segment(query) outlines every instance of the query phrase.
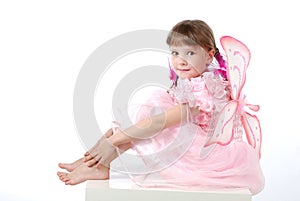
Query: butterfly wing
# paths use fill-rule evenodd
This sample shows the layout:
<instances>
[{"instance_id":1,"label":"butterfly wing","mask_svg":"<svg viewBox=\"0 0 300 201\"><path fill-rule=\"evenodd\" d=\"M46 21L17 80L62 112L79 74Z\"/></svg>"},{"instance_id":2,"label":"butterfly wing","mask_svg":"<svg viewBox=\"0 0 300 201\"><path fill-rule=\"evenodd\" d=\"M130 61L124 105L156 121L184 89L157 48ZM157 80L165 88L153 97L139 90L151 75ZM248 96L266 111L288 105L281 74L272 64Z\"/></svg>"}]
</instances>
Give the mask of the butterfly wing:
<instances>
[{"instance_id":1,"label":"butterfly wing","mask_svg":"<svg viewBox=\"0 0 300 201\"><path fill-rule=\"evenodd\" d=\"M226 145L231 142L234 136L234 131L233 127L235 118L240 118L240 117L236 117L239 107L239 102L243 101L240 96L243 87L245 83L246 77L246 71L249 64L251 55L249 50L246 45L234 38L229 36L223 36L220 41L223 48L226 54L227 60L227 76L230 84L231 90L231 97L233 100L227 103L221 111L216 121L217 122L211 135L209 136L207 141L203 148L203 152L208 153L207 150L212 150L215 144ZM241 119L246 135L249 144L256 150L260 158L261 140L262 137L260 123L257 117L248 113L244 110L243 115L238 114L241 115ZM259 106L245 104L249 107L248 108L254 111L259 111Z\"/></svg>"},{"instance_id":2,"label":"butterfly wing","mask_svg":"<svg viewBox=\"0 0 300 201\"><path fill-rule=\"evenodd\" d=\"M208 139L205 145L205 147L213 144L216 143L223 145L227 144L232 140L233 136L233 124L234 118L238 108L238 102L234 100L233 100L229 102L228 102L221 111L216 121L217 122L215 126L212 134Z\"/></svg>"},{"instance_id":3,"label":"butterfly wing","mask_svg":"<svg viewBox=\"0 0 300 201\"><path fill-rule=\"evenodd\" d=\"M248 142L255 150L258 154L259 158L261 155L261 145L262 135L260 123L259 119L254 115L248 114L250 113L245 112L241 119L243 126L245 130L246 135Z\"/></svg>"},{"instance_id":4,"label":"butterfly wing","mask_svg":"<svg viewBox=\"0 0 300 201\"><path fill-rule=\"evenodd\" d=\"M251 57L250 52L246 45L234 38L229 36L225 36L220 39L220 42L226 54L227 60L227 76L231 86L231 97L235 100L237 100L240 96L241 91L245 83L246 77L246 70L249 64L250 58Z\"/></svg>"}]
</instances>

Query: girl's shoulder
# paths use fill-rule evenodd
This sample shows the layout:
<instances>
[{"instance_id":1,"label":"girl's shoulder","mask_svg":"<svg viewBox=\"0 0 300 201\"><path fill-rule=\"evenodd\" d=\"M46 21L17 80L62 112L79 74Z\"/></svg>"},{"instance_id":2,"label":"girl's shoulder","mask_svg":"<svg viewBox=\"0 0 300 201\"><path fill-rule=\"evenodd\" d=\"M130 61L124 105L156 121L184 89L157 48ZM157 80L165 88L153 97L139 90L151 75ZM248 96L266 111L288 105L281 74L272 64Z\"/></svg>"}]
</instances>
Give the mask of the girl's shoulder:
<instances>
[{"instance_id":1,"label":"girl's shoulder","mask_svg":"<svg viewBox=\"0 0 300 201\"><path fill-rule=\"evenodd\" d=\"M198 105L200 102L215 101L216 99L225 101L228 100L229 94L229 83L222 78L218 76L212 72L204 72L201 76L189 79L182 79L184 80L179 79L176 87L172 91L175 99L180 103L188 103L192 106Z\"/></svg>"},{"instance_id":2,"label":"girl's shoulder","mask_svg":"<svg viewBox=\"0 0 300 201\"><path fill-rule=\"evenodd\" d=\"M229 92L230 92L229 82L223 79L221 76L217 75L213 72L209 71L210 72L205 72L200 76L192 79L188 81L188 84L192 90L193 93L196 93L206 91L209 95L214 97L217 98L222 98L230 94Z\"/></svg>"},{"instance_id":3,"label":"girl's shoulder","mask_svg":"<svg viewBox=\"0 0 300 201\"><path fill-rule=\"evenodd\" d=\"M213 72L207 72L203 74L202 78L205 85L210 94L215 98L220 99L224 98L228 98L229 95L230 97L230 83L222 77L221 76L216 74Z\"/></svg>"}]
</instances>

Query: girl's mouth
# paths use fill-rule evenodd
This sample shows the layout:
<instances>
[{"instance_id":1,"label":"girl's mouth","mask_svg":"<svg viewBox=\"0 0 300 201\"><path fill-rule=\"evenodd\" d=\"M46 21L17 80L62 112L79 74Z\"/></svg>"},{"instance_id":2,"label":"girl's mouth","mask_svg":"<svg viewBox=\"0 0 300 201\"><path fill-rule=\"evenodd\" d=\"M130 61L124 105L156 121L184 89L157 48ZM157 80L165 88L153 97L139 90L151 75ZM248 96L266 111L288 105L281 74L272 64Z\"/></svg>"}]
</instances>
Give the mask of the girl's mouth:
<instances>
[{"instance_id":1,"label":"girl's mouth","mask_svg":"<svg viewBox=\"0 0 300 201\"><path fill-rule=\"evenodd\" d=\"M185 72L191 70L189 69L178 69L176 70Z\"/></svg>"}]
</instances>

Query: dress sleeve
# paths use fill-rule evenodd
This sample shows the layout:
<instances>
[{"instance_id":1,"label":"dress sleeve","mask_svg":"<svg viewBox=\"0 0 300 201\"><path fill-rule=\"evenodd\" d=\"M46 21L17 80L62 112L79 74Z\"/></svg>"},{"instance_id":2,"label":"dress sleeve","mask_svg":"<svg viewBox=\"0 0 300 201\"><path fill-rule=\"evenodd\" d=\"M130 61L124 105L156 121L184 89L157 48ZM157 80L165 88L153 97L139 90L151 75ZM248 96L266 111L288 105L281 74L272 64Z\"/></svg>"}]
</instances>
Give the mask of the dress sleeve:
<instances>
[{"instance_id":1,"label":"dress sleeve","mask_svg":"<svg viewBox=\"0 0 300 201\"><path fill-rule=\"evenodd\" d=\"M196 108L200 111L197 115L192 118L195 123L204 127L208 125L211 118L213 112L217 112L221 110L228 100L229 95L227 91L226 84L222 79L217 77L212 73L206 73L201 77L193 78L190 80L180 80L177 85L176 90L174 90L173 94L175 101L181 104L184 103L188 104L190 108Z\"/></svg>"}]
</instances>

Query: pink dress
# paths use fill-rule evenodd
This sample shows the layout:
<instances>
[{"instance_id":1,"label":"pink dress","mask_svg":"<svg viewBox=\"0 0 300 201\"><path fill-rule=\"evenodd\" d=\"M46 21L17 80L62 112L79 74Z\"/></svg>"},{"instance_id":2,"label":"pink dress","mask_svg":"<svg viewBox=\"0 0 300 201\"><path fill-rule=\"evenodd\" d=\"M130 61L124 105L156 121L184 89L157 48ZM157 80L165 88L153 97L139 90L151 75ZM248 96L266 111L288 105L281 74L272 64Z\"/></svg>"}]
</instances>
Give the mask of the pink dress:
<instances>
[{"instance_id":1,"label":"pink dress","mask_svg":"<svg viewBox=\"0 0 300 201\"><path fill-rule=\"evenodd\" d=\"M215 118L222 108L229 101L228 84L211 72L205 72L201 77L193 78L190 80L178 80L178 84L168 92L163 90L159 90L152 94L152 95L145 104L140 105L133 116L135 122L168 109L177 104L187 103L190 108L197 108L199 112L194 112L188 111L188 119L181 124L166 129L156 134L154 137L140 141L134 144L134 149L143 160L148 169L141 174L134 175L133 180L139 185L143 187L157 187L194 188L202 188L206 189L211 188L248 188L254 194L260 193L264 186L264 177L262 172L257 154L251 146L243 140L243 136L237 134L229 144L224 146L216 144L213 149L205 150L204 146L207 136L214 127Z\"/></svg>"}]
</instances>

